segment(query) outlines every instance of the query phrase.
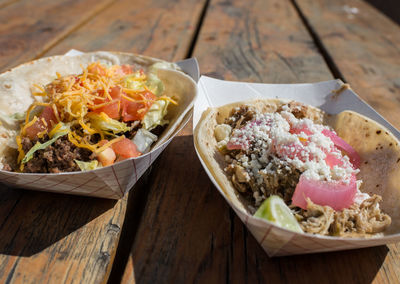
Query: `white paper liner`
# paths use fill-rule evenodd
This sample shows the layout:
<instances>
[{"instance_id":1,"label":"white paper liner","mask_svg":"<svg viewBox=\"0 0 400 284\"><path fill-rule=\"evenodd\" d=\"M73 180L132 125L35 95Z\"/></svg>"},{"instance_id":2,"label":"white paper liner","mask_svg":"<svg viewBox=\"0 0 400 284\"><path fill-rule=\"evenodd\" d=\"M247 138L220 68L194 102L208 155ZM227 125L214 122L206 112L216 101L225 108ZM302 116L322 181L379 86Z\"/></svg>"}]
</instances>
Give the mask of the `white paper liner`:
<instances>
[{"instance_id":1,"label":"white paper liner","mask_svg":"<svg viewBox=\"0 0 400 284\"><path fill-rule=\"evenodd\" d=\"M116 199L122 198L133 186L178 133L187 123L192 115L192 111L188 111L184 116L180 124L172 134L169 139L148 153L139 157L122 161L107 167L85 172L74 172L55 174L42 174L38 173L26 174L4 171L0 171L0 182L11 187L16 187L35 190L77 195L81 195L105 198ZM194 57L176 63L185 73L192 77L194 81L198 82L199 72L197 61ZM82 52L75 50L71 50L65 55L72 56L82 54Z\"/></svg>"},{"instance_id":2,"label":"white paper liner","mask_svg":"<svg viewBox=\"0 0 400 284\"><path fill-rule=\"evenodd\" d=\"M400 140L400 132L396 129L372 108L362 100L350 89L345 89L339 94L335 94L331 91L337 90L344 84L341 80L335 80L310 84L269 84L234 82L224 81L202 76L199 81L199 92L194 106L193 129L195 128L203 112L209 107L216 107L235 102L258 98L278 98L291 99L317 107L330 114L337 114L345 110L352 110L362 114L385 126ZM252 216L234 205L224 193L217 183L196 149L199 158L204 168L211 180L242 221L247 227L269 256L279 256L353 249L376 246L400 241L400 234L386 235L382 237L368 238L349 238L329 237L293 232L279 227L270 222Z\"/></svg>"}]
</instances>

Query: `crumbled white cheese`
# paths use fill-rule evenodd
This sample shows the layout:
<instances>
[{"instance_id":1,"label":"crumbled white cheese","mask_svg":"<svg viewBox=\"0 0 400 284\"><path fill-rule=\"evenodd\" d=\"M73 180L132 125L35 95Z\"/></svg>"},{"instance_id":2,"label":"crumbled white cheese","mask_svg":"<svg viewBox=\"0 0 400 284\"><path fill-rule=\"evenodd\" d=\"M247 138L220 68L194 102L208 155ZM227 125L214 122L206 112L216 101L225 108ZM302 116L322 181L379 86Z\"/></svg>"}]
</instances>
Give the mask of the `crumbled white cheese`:
<instances>
[{"instance_id":1,"label":"crumbled white cheese","mask_svg":"<svg viewBox=\"0 0 400 284\"><path fill-rule=\"evenodd\" d=\"M367 199L371 197L370 196L368 193L365 193L361 192L358 188L356 194L354 198L354 203L360 205L361 205L362 202ZM379 205L378 203L377 205Z\"/></svg>"},{"instance_id":2,"label":"crumbled white cheese","mask_svg":"<svg viewBox=\"0 0 400 284\"><path fill-rule=\"evenodd\" d=\"M299 170L308 178L315 180L322 180L326 181L339 180L349 183L352 175L357 173L359 170L354 170L347 156L343 156L341 152L335 147L333 142L330 138L323 134L323 130L329 130L327 126L313 123L309 118L297 119L294 115L284 109L281 113L276 113L256 114L254 118L239 129L234 129L228 142L234 145L239 145L242 149L251 154L249 158L244 154L240 158L243 167L253 174L258 184L263 184L262 175L271 171L269 160L274 157L278 158L282 163L286 162L292 165ZM336 163L340 161L340 165L335 165L332 167L327 163Z\"/></svg>"}]
</instances>

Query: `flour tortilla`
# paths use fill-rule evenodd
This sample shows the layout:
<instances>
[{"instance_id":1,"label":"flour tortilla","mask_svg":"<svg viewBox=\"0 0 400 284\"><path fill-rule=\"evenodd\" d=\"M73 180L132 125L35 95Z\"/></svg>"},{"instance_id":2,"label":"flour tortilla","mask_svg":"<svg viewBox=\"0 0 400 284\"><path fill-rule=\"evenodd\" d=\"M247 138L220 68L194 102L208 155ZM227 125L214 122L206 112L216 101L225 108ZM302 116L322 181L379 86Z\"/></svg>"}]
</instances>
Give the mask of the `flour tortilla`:
<instances>
[{"instance_id":1,"label":"flour tortilla","mask_svg":"<svg viewBox=\"0 0 400 284\"><path fill-rule=\"evenodd\" d=\"M360 190L370 194L378 194L382 196L383 200L380 205L384 212L391 216L392 224L383 234L400 233L400 142L384 127L370 119L352 111L344 111L337 115L326 115L323 111L311 106L307 106L309 117L315 122L323 123L332 126L338 134L358 152L361 158L360 173L356 176L363 181ZM236 191L229 178L223 170L226 165L224 157L217 149L217 143L214 133L215 126L224 122L233 108L245 105L252 106L262 112L275 112L280 106L289 102L289 100L273 99L264 99L260 100L247 101L230 104L216 108L209 108L203 113L194 133L194 141L197 149L202 159L227 198L238 208L245 212L250 213L247 201Z\"/></svg>"},{"instance_id":2,"label":"flour tortilla","mask_svg":"<svg viewBox=\"0 0 400 284\"><path fill-rule=\"evenodd\" d=\"M196 84L191 78L179 70L175 64L166 62L158 59L126 53L110 52L104 52L100 51L74 56L57 56L44 58L23 64L11 70L0 75L0 168L2 168L4 162L11 163L15 160L16 150L15 137L19 130L19 122L8 118L9 115L25 112L35 99L31 93L32 84L45 85L56 79L56 71L62 76L82 73L82 66L86 66L92 62L100 62L107 65L122 64L127 64L134 65L136 69L143 68L146 72L152 64L158 63L161 68L157 69L157 75L163 81L165 88L164 94L173 98L178 102L177 106L170 104L168 108L168 113L165 119L169 120L169 124L152 148L155 148L167 140L179 126L186 113L192 108L194 99L197 93Z\"/></svg>"}]
</instances>

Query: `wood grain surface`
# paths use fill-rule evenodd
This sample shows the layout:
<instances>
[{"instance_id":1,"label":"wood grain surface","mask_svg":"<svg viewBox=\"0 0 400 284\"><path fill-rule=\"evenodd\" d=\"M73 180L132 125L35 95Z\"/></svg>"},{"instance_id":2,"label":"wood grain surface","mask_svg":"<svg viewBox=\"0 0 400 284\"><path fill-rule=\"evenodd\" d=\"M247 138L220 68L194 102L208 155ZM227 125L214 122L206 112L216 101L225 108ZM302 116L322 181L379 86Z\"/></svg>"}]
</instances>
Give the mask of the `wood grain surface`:
<instances>
[{"instance_id":1,"label":"wood grain surface","mask_svg":"<svg viewBox=\"0 0 400 284\"><path fill-rule=\"evenodd\" d=\"M65 38L61 43L50 50L45 55L63 54L72 48L84 51L103 50L111 50L136 53L172 61L180 60L186 57L190 47L203 8L206 1L184 0L171 1L161 0L144 1L136 0L122 0L111 6L99 16L92 19L86 24Z\"/></svg>"},{"instance_id":2,"label":"wood grain surface","mask_svg":"<svg viewBox=\"0 0 400 284\"><path fill-rule=\"evenodd\" d=\"M127 205L128 196L118 201L26 191L2 187L0 197L0 283L24 282L29 283L99 283L106 282L112 266L127 208L130 214L140 214L137 209ZM33 3L21 1L10 5L0 12L1 20L8 14L19 19L10 18L10 27L17 27L28 15L17 13L17 9L32 9L32 17L20 30L20 34L15 34L0 24L0 42L28 39L27 34L32 33L39 36L32 38L32 50L16 48L7 45L5 49L0 51L0 65L8 68L22 60L29 60L41 53L46 52L45 46L56 45L46 55L65 52L71 48L86 50L114 50L136 52L172 60L186 57L204 2L195 1L151 1L145 5L142 1L119 1L99 12L96 7L106 2L85 0L75 4L68 10L67 3L43 1L35 4L45 6L34 9ZM183 17L165 16L166 11L172 10L176 14L182 4L189 12ZM67 23L61 14L72 13L72 8L86 10L86 13L78 12ZM51 26L51 35L42 35L42 25ZM79 28L71 33L66 32L79 22ZM44 15L54 10L59 12L48 17ZM162 34L163 41L155 40Z\"/></svg>"},{"instance_id":3,"label":"wood grain surface","mask_svg":"<svg viewBox=\"0 0 400 284\"><path fill-rule=\"evenodd\" d=\"M7 6L15 2L20 1L18 0L0 0L0 9L5 7L6 6Z\"/></svg>"},{"instance_id":4,"label":"wood grain surface","mask_svg":"<svg viewBox=\"0 0 400 284\"><path fill-rule=\"evenodd\" d=\"M115 0L87 0L81 1L63 0L59 1L43 0L34 1L26 0L21 0L6 6L0 9L0 17L1 21L0 30L0 72L6 69L41 56L42 54L70 32L78 27L112 3Z\"/></svg>"},{"instance_id":5,"label":"wood grain surface","mask_svg":"<svg viewBox=\"0 0 400 284\"><path fill-rule=\"evenodd\" d=\"M148 178L148 198L140 224L135 231L134 241L122 279L122 283L152 283L156 282L177 283L381 283L389 283L400 279L398 262L399 254L398 246L383 246L358 250L275 258L269 258L222 198L203 171L193 147L191 134L175 139L162 155ZM332 74L291 3L290 1L210 1L194 52L199 61L202 73L219 78L234 80L264 82L308 82L332 79ZM188 134L192 129L185 128Z\"/></svg>"},{"instance_id":6,"label":"wood grain surface","mask_svg":"<svg viewBox=\"0 0 400 284\"><path fill-rule=\"evenodd\" d=\"M348 0L338 0L334 1L324 0L295 0L299 8L303 13L309 24L320 40L322 44L346 81L350 82L353 89L364 99L394 125L399 128L400 124L400 37L399 26L364 1Z\"/></svg>"},{"instance_id":7,"label":"wood grain surface","mask_svg":"<svg viewBox=\"0 0 400 284\"><path fill-rule=\"evenodd\" d=\"M312 82L327 80L333 78L323 58L319 53L312 39L305 28L296 11L288 0L281 1L237 1L212 1L207 13L206 21L202 27L198 43L196 44L194 54L198 59L201 65L201 70L203 74L225 79L232 80L279 83Z\"/></svg>"}]
</instances>

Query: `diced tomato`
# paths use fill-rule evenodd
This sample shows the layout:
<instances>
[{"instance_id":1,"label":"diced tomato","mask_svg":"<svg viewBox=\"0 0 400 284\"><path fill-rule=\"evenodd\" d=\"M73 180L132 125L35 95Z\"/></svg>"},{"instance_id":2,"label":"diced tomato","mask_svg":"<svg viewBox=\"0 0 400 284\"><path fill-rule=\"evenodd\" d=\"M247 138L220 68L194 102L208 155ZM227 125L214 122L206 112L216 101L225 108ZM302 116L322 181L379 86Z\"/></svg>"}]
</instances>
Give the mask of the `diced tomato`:
<instances>
[{"instance_id":1,"label":"diced tomato","mask_svg":"<svg viewBox=\"0 0 400 284\"><path fill-rule=\"evenodd\" d=\"M128 159L128 158L137 157L141 155L142 154L138 151L136 145L129 139L125 138L121 140L112 144L111 148L112 147L115 153L119 156L119 160Z\"/></svg>"},{"instance_id":2,"label":"diced tomato","mask_svg":"<svg viewBox=\"0 0 400 284\"><path fill-rule=\"evenodd\" d=\"M100 64L96 63L97 64L94 64L88 67L88 72L94 74L96 74L102 76L106 75L106 71Z\"/></svg>"},{"instance_id":3,"label":"diced tomato","mask_svg":"<svg viewBox=\"0 0 400 284\"><path fill-rule=\"evenodd\" d=\"M52 108L52 107L49 106L44 108L40 116L40 117L45 119L46 122L50 125L56 124L57 120L57 119Z\"/></svg>"},{"instance_id":4,"label":"diced tomato","mask_svg":"<svg viewBox=\"0 0 400 284\"><path fill-rule=\"evenodd\" d=\"M355 169L360 167L361 159L358 153L345 141L333 132L326 129L321 132L326 136L329 137L335 145L337 147L341 150L345 152L349 157L351 162Z\"/></svg>"},{"instance_id":5,"label":"diced tomato","mask_svg":"<svg viewBox=\"0 0 400 284\"><path fill-rule=\"evenodd\" d=\"M109 90L110 96L112 97L113 101L110 103L100 108L94 109L92 109L93 112L98 113L104 112L105 113L111 118L115 119L119 119L120 118L121 106L120 102L121 94L121 89L119 86L115 86ZM106 103L111 101L108 99L105 100L95 99L94 102L95 105ZM99 95L103 95L103 90L99 90Z\"/></svg>"},{"instance_id":6,"label":"diced tomato","mask_svg":"<svg viewBox=\"0 0 400 284\"><path fill-rule=\"evenodd\" d=\"M98 143L100 147L105 145L105 144L109 142L109 140L105 139L102 140L98 142L100 143Z\"/></svg>"},{"instance_id":7,"label":"diced tomato","mask_svg":"<svg viewBox=\"0 0 400 284\"><path fill-rule=\"evenodd\" d=\"M133 72L133 67L131 65L127 65L125 64L121 66L121 70L122 70L124 74L129 75L127 74L132 74Z\"/></svg>"},{"instance_id":8,"label":"diced tomato","mask_svg":"<svg viewBox=\"0 0 400 284\"><path fill-rule=\"evenodd\" d=\"M97 154L97 158L100 163L101 161L102 166L105 166L112 165L116 159L116 155L114 151L110 146L109 148L107 148L101 152Z\"/></svg>"},{"instance_id":9,"label":"diced tomato","mask_svg":"<svg viewBox=\"0 0 400 284\"><path fill-rule=\"evenodd\" d=\"M110 94L113 99L121 99L121 87L117 86L113 86L115 87L112 87L109 91Z\"/></svg>"},{"instance_id":10,"label":"diced tomato","mask_svg":"<svg viewBox=\"0 0 400 284\"><path fill-rule=\"evenodd\" d=\"M113 100L112 102L100 108L99 108L92 110L93 112L98 113L104 112L105 113L111 118L114 119L119 119L120 117L120 101L118 100Z\"/></svg>"},{"instance_id":11,"label":"diced tomato","mask_svg":"<svg viewBox=\"0 0 400 284\"><path fill-rule=\"evenodd\" d=\"M339 211L350 206L354 203L354 198L357 191L356 179L355 175L352 175L348 184L343 181L321 181L308 179L301 175L292 198L292 204L306 210L307 206L306 198L310 198L313 203L324 206L329 206L335 210Z\"/></svg>"},{"instance_id":12,"label":"diced tomato","mask_svg":"<svg viewBox=\"0 0 400 284\"><path fill-rule=\"evenodd\" d=\"M156 99L156 97L153 93L146 91L140 94L143 96L137 95L136 101L137 100L147 100L144 102L133 102L129 100L122 98L121 101L122 113L123 121L129 121L142 120L145 115Z\"/></svg>"},{"instance_id":13,"label":"diced tomato","mask_svg":"<svg viewBox=\"0 0 400 284\"><path fill-rule=\"evenodd\" d=\"M48 106L44 108L42 112L39 116L37 121L31 126L27 128L26 129L26 136L30 138L30 139L34 139L37 135L38 133L43 131L46 129L50 130L57 122L57 119L52 108ZM46 123L43 122L42 118L44 119Z\"/></svg>"}]
</instances>

